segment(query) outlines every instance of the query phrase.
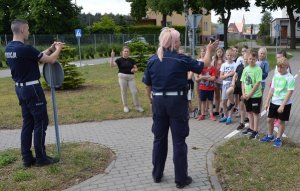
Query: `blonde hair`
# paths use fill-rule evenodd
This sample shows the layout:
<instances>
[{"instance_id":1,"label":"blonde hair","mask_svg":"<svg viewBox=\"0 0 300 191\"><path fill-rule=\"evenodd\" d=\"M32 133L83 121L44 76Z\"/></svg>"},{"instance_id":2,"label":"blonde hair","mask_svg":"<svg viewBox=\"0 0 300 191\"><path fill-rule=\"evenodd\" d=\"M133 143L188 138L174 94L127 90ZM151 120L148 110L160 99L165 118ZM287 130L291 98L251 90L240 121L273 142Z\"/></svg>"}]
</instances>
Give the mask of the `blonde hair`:
<instances>
[{"instance_id":1,"label":"blonde hair","mask_svg":"<svg viewBox=\"0 0 300 191\"><path fill-rule=\"evenodd\" d=\"M176 50L175 43L180 37L180 33L176 30L173 28L172 28L167 27L163 28L160 34L159 39L159 47L157 51L157 54L160 61L162 61L163 57L164 49L168 49L171 51L172 51Z\"/></svg>"},{"instance_id":2,"label":"blonde hair","mask_svg":"<svg viewBox=\"0 0 300 191\"><path fill-rule=\"evenodd\" d=\"M278 58L277 63L277 65L283 65L288 67L289 65L288 59L284 57L280 57L282 58Z\"/></svg>"},{"instance_id":3,"label":"blonde hair","mask_svg":"<svg viewBox=\"0 0 300 191\"><path fill-rule=\"evenodd\" d=\"M219 47L218 47L215 52L215 55L213 57L213 64L216 68L217 64L219 58L217 54L217 51L220 50L222 51L222 55L221 60L222 58L222 63L226 62L225 61L225 52L223 48Z\"/></svg>"}]
</instances>

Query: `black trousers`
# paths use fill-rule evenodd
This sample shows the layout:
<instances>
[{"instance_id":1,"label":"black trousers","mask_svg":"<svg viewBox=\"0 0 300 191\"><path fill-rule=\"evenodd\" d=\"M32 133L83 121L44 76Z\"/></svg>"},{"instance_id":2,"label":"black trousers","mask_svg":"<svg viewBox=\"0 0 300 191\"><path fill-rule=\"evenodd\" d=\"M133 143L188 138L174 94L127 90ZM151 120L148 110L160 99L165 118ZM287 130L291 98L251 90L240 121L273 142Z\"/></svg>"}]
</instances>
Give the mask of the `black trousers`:
<instances>
[{"instance_id":1,"label":"black trousers","mask_svg":"<svg viewBox=\"0 0 300 191\"><path fill-rule=\"evenodd\" d=\"M36 157L36 162L43 162L46 158L45 144L45 140L46 132L49 120L48 119L47 108L47 104L43 90L40 84L34 84L36 85L25 86L19 87L21 86L16 86L16 93L18 97L22 112L23 122L21 134L21 149L22 157L24 162L30 162L33 158L31 150L32 142L32 136L34 133L34 146Z\"/></svg>"},{"instance_id":2,"label":"black trousers","mask_svg":"<svg viewBox=\"0 0 300 191\"><path fill-rule=\"evenodd\" d=\"M188 104L186 95L182 95L180 96L154 96L152 105L153 115L153 122L152 131L154 135L153 150L152 160L153 164L153 169L152 176L155 178L161 178L163 174L164 169L167 156L168 148L168 136L169 128L171 129L173 144L173 158L175 173L175 183L181 183L185 182L188 175L187 168L188 170L187 155L187 145L185 141L186 137L189 135L188 114Z\"/></svg>"}]
</instances>

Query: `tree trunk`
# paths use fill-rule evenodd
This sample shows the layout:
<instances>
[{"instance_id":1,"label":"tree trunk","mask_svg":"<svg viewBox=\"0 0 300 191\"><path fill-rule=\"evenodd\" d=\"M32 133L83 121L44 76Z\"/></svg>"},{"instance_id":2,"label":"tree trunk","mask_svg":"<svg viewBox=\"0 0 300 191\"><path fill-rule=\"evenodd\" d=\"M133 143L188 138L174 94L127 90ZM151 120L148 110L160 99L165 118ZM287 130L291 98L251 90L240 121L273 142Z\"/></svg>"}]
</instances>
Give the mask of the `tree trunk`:
<instances>
[{"instance_id":1,"label":"tree trunk","mask_svg":"<svg viewBox=\"0 0 300 191\"><path fill-rule=\"evenodd\" d=\"M224 49L226 50L228 47L228 34L227 36L228 32L228 21L226 18L224 21L223 19L224 27Z\"/></svg>"},{"instance_id":2,"label":"tree trunk","mask_svg":"<svg viewBox=\"0 0 300 191\"><path fill-rule=\"evenodd\" d=\"M299 17L298 17L295 19L293 11L294 11L293 8L289 7L287 7L287 13L289 17L290 23L290 49L296 49L296 24L299 19Z\"/></svg>"},{"instance_id":3,"label":"tree trunk","mask_svg":"<svg viewBox=\"0 0 300 191\"><path fill-rule=\"evenodd\" d=\"M162 23L162 27L166 27L167 21L167 14L163 14L162 21L161 25Z\"/></svg>"},{"instance_id":4,"label":"tree trunk","mask_svg":"<svg viewBox=\"0 0 300 191\"><path fill-rule=\"evenodd\" d=\"M228 47L228 38L226 37L228 37L227 33L228 35L228 24L230 19L231 13L229 9L228 11L226 19L224 14L225 13L221 14L222 21L224 25L224 49L226 50Z\"/></svg>"},{"instance_id":5,"label":"tree trunk","mask_svg":"<svg viewBox=\"0 0 300 191\"><path fill-rule=\"evenodd\" d=\"M292 19L290 19L290 49L296 49L296 37L295 30L296 22L294 18Z\"/></svg>"}]
</instances>

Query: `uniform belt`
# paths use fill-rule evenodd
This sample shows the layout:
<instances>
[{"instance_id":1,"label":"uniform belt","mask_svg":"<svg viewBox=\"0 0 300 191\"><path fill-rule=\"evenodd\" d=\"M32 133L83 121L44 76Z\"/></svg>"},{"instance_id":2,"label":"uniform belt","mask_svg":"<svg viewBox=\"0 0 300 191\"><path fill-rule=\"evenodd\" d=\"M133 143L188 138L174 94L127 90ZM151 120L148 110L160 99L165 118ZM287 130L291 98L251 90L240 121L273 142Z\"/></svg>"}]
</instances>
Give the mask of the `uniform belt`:
<instances>
[{"instance_id":1,"label":"uniform belt","mask_svg":"<svg viewBox=\"0 0 300 191\"><path fill-rule=\"evenodd\" d=\"M22 86L20 87L24 86L27 86L41 83L38 81L40 80L33 80L35 81L30 81L22 83L18 82L16 82L16 86Z\"/></svg>"},{"instance_id":2,"label":"uniform belt","mask_svg":"<svg viewBox=\"0 0 300 191\"><path fill-rule=\"evenodd\" d=\"M176 91L172 92L153 92L152 95L155 96L179 96L184 95L184 92L182 91Z\"/></svg>"}]
</instances>

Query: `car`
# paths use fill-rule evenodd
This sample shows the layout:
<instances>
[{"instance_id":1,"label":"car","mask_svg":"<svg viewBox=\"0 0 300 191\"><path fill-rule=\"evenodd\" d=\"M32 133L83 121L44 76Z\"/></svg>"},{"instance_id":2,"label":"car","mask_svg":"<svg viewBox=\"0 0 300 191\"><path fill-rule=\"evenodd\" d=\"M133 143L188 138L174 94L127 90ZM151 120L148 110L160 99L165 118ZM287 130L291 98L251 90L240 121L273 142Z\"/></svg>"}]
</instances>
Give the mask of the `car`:
<instances>
[{"instance_id":1,"label":"car","mask_svg":"<svg viewBox=\"0 0 300 191\"><path fill-rule=\"evenodd\" d=\"M125 45L127 45L134 42L140 42L145 44L149 44L144 37L140 36L136 37L134 37L134 38L128 41L124 42Z\"/></svg>"}]
</instances>

